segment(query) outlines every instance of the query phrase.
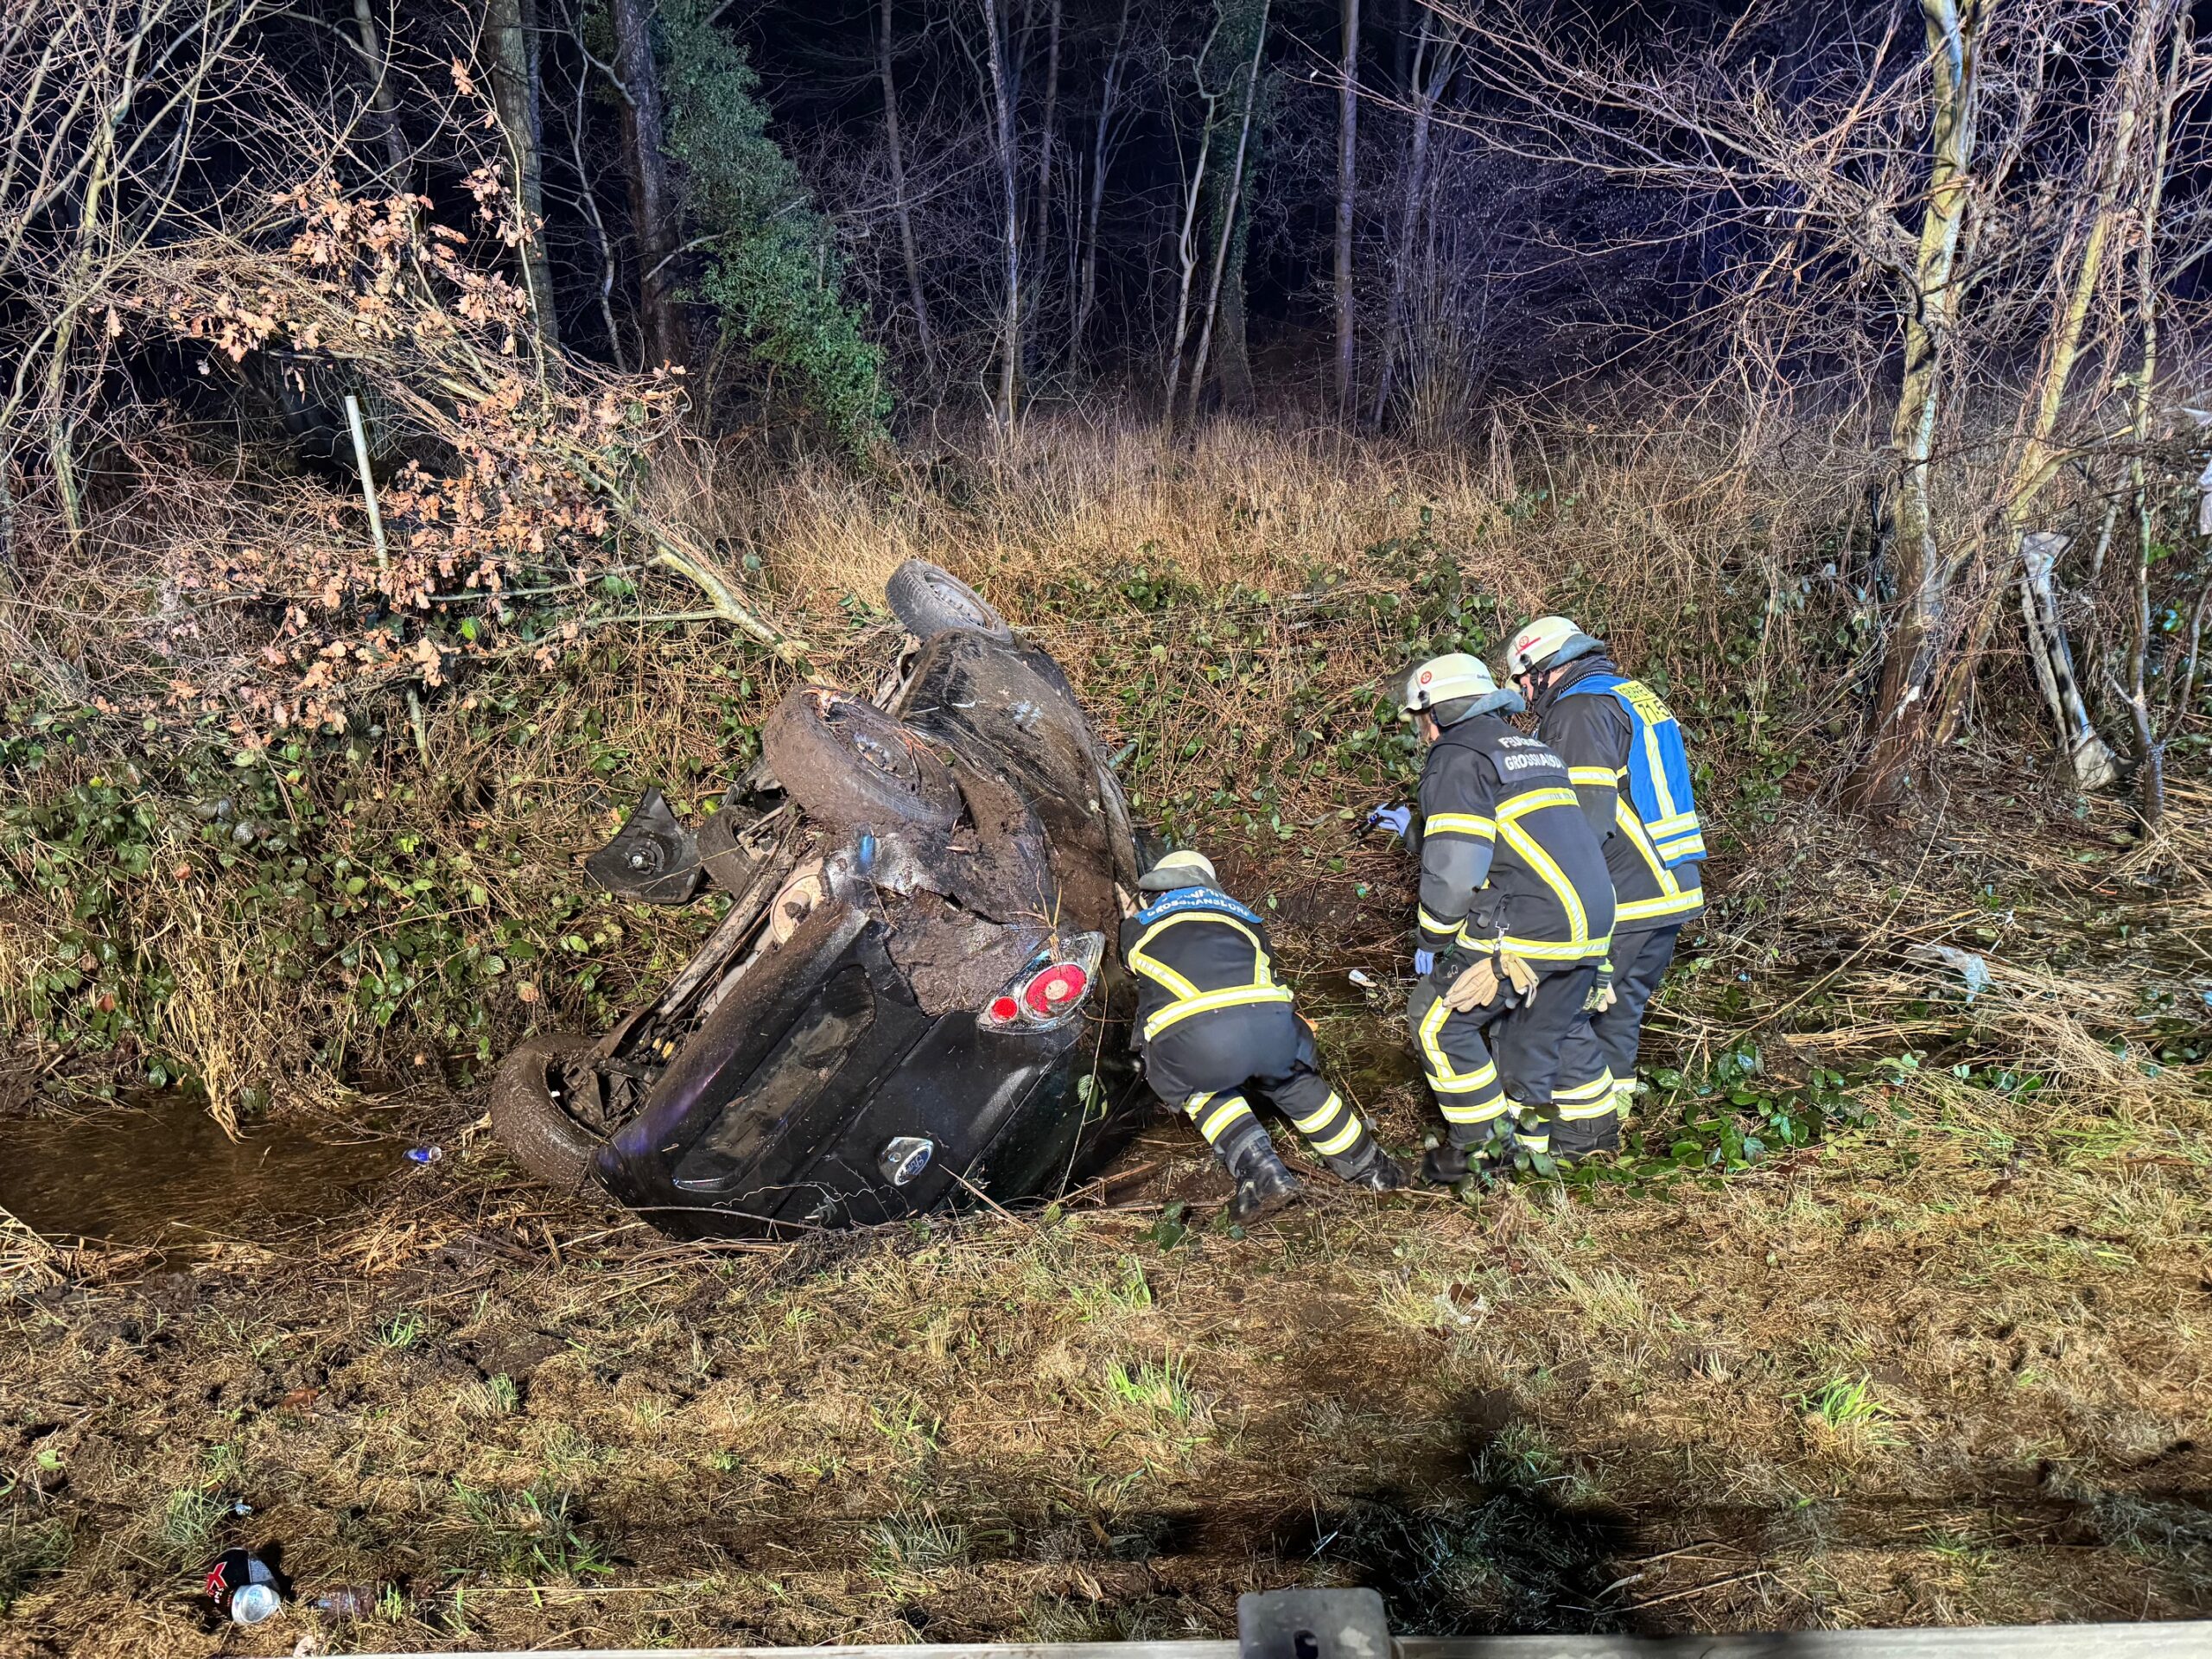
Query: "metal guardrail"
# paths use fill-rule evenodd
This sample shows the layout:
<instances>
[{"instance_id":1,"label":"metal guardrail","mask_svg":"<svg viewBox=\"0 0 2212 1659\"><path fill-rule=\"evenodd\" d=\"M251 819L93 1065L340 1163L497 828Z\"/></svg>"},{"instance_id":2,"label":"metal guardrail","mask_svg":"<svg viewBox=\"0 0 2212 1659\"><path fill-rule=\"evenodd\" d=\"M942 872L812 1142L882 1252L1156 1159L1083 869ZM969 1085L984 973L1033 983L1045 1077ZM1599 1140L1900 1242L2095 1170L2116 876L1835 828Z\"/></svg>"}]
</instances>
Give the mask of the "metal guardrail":
<instances>
[{"instance_id":1,"label":"metal guardrail","mask_svg":"<svg viewBox=\"0 0 2212 1659\"><path fill-rule=\"evenodd\" d=\"M1399 1637L1393 1642L1395 1659L2212 1659L2212 1621L2156 1624L1929 1628L1642 1637L1601 1635L1497 1636L1452 1638ZM881 1644L807 1648L742 1648L569 1650L560 1659L1240 1659L1240 1644L1228 1639L1071 1643ZM529 1653L484 1653L471 1659L548 1659L543 1649ZM415 1659L415 1656L361 1655L355 1659Z\"/></svg>"},{"instance_id":2,"label":"metal guardrail","mask_svg":"<svg viewBox=\"0 0 2212 1659\"><path fill-rule=\"evenodd\" d=\"M1892 1629L1643 1637L1603 1635L1392 1637L1380 1595L1370 1588L1249 1592L1238 1599L1239 1636L1236 1641L1145 1641L1050 1644L983 1643L571 1651L567 1659L2212 1659L2212 1622ZM522 1654L484 1654L475 1659L527 1659ZM364 1656L356 1659L398 1659L397 1656Z\"/></svg>"}]
</instances>

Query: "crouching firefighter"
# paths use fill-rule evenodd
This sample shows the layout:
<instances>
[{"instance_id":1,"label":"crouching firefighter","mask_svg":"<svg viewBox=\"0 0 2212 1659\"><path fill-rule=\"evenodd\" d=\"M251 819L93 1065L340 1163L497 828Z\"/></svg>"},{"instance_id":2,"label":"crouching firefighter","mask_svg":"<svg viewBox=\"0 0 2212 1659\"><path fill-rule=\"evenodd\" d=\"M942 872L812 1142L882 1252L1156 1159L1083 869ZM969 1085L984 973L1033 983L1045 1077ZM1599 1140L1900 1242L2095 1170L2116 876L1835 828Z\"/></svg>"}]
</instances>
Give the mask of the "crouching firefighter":
<instances>
[{"instance_id":1,"label":"crouching firefighter","mask_svg":"<svg viewBox=\"0 0 2212 1659\"><path fill-rule=\"evenodd\" d=\"M1601 841L1617 897L1610 979L1599 995L1592 1030L1614 1079L1618 1114L1625 1118L1635 1090L1640 1034L1648 1005L1673 956L1681 928L1704 909L1700 867L1706 855L1682 734L1665 703L1644 683L1622 677L1603 645L1562 616L1547 616L1530 623L1513 637L1506 654L1506 670L1539 716L1539 735L1565 762L1586 817Z\"/></svg>"},{"instance_id":2,"label":"crouching firefighter","mask_svg":"<svg viewBox=\"0 0 2212 1659\"><path fill-rule=\"evenodd\" d=\"M1378 809L1370 821L1390 823L1417 851L1421 863L1414 963L1419 977L1408 1013L1419 1057L1449 1132L1423 1165L1424 1179L1450 1185L1472 1171L1510 1163L1516 1149L1568 1160L1607 1147L1613 1084L1592 1036L1586 1008L1613 923L1613 892L1601 851L1580 810L1564 763L1537 739L1519 734L1502 716L1523 709L1520 693L1497 686L1485 664L1457 652L1425 662L1408 678L1402 713L1415 721L1427 748L1416 822L1406 808Z\"/></svg>"},{"instance_id":3,"label":"crouching firefighter","mask_svg":"<svg viewBox=\"0 0 2212 1659\"><path fill-rule=\"evenodd\" d=\"M1202 855L1188 850L1170 853L1139 880L1147 900L1122 925L1122 954L1139 982L1138 1036L1147 1083L1169 1106L1186 1111L1236 1185L1230 1214L1241 1223L1270 1212L1300 1198L1302 1190L1251 1108L1255 1097L1286 1116L1334 1174L1378 1192L1405 1185L1404 1173L1375 1141L1359 1114L1319 1072L1312 1032L1294 1010L1292 991L1274 979L1270 944L1260 916L1221 890L1214 868Z\"/></svg>"}]
</instances>

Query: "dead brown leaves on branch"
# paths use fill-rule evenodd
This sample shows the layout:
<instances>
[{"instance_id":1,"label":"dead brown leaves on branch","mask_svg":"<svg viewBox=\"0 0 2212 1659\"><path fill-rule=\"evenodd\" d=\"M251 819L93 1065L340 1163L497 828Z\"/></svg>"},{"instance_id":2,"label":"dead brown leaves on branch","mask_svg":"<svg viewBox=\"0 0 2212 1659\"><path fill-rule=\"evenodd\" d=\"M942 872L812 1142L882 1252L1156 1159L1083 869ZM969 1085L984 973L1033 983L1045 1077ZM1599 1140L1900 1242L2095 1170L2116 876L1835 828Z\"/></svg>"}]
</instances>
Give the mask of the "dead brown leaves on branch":
<instances>
[{"instance_id":1,"label":"dead brown leaves on branch","mask_svg":"<svg viewBox=\"0 0 2212 1659\"><path fill-rule=\"evenodd\" d=\"M424 197L353 198L327 181L277 199L298 229L281 249L212 238L150 258L113 325L205 348L201 373L231 372L263 353L302 396L329 397L333 381L357 390L386 443L404 457L378 488L385 543L376 544L360 494L334 491L270 537L186 540L168 550L168 581L197 599L257 601L279 618L264 642L216 683L173 688L168 702L231 708L241 733L339 723L349 696L409 678L437 684L466 659L534 648L545 661L578 629L535 615L527 638L517 628L513 589L573 590L580 601L593 578L616 566L671 563L707 589L717 612L766 640L779 637L734 601L702 559L642 503L654 458L683 442L680 378L615 376L537 349L526 293L499 270L475 262L480 244L505 244L514 219L496 172L471 174L477 235L435 222Z\"/></svg>"}]
</instances>

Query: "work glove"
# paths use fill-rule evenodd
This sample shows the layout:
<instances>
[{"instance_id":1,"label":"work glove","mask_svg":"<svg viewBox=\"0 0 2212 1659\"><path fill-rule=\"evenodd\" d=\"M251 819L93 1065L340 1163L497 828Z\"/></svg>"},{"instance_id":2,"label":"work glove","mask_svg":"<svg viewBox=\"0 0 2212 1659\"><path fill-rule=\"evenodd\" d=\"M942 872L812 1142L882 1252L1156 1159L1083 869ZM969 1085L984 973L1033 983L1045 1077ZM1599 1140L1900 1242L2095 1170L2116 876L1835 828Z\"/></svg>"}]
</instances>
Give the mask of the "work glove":
<instances>
[{"instance_id":1,"label":"work glove","mask_svg":"<svg viewBox=\"0 0 2212 1659\"><path fill-rule=\"evenodd\" d=\"M1435 961L1435 953L1424 949L1416 949L1413 957L1414 970L1417 977L1426 977L1433 970Z\"/></svg>"},{"instance_id":2,"label":"work glove","mask_svg":"<svg viewBox=\"0 0 2212 1659\"><path fill-rule=\"evenodd\" d=\"M1584 1004L1584 1011L1594 1014L1603 1012L1613 1006L1617 999L1612 982L1613 969L1610 957L1599 964L1595 980Z\"/></svg>"},{"instance_id":3,"label":"work glove","mask_svg":"<svg viewBox=\"0 0 2212 1659\"><path fill-rule=\"evenodd\" d=\"M1521 1003L1532 1003L1539 977L1525 961L1503 950L1481 958L1456 978L1442 998L1453 1011L1464 1013L1489 1006L1497 1000L1503 989L1510 986Z\"/></svg>"},{"instance_id":4,"label":"work glove","mask_svg":"<svg viewBox=\"0 0 2212 1659\"><path fill-rule=\"evenodd\" d=\"M1409 832L1412 816L1411 810L1404 806L1377 805L1367 816L1364 828L1371 830L1378 826L1387 827L1402 840Z\"/></svg>"}]
</instances>

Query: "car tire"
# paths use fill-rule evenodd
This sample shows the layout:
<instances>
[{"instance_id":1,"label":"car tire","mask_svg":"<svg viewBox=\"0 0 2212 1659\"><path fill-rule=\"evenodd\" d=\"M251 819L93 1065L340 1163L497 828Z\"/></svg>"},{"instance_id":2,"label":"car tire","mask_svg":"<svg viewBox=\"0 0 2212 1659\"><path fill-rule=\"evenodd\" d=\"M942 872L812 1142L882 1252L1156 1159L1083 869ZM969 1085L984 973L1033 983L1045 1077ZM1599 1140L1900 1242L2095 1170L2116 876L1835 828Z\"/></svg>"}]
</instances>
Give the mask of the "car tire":
<instances>
[{"instance_id":1,"label":"car tire","mask_svg":"<svg viewBox=\"0 0 2212 1659\"><path fill-rule=\"evenodd\" d=\"M496 1074L489 1096L492 1131L515 1161L537 1179L570 1193L584 1192L595 1184L595 1157L602 1140L571 1116L554 1094L555 1077L563 1064L579 1058L594 1047L591 1039L570 1033L553 1033L531 1036L511 1052Z\"/></svg>"},{"instance_id":2,"label":"car tire","mask_svg":"<svg viewBox=\"0 0 2212 1659\"><path fill-rule=\"evenodd\" d=\"M803 685L787 696L770 716L760 734L764 756L783 787L810 816L829 823L883 830L902 828L949 830L958 817L962 800L947 766L918 734L872 704L826 688Z\"/></svg>"},{"instance_id":3,"label":"car tire","mask_svg":"<svg viewBox=\"0 0 2212 1659\"><path fill-rule=\"evenodd\" d=\"M970 629L1006 645L1014 641L1013 631L1000 613L973 588L938 566L916 558L903 563L885 583L886 603L908 632L923 641L951 629Z\"/></svg>"}]
</instances>

